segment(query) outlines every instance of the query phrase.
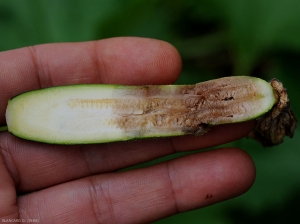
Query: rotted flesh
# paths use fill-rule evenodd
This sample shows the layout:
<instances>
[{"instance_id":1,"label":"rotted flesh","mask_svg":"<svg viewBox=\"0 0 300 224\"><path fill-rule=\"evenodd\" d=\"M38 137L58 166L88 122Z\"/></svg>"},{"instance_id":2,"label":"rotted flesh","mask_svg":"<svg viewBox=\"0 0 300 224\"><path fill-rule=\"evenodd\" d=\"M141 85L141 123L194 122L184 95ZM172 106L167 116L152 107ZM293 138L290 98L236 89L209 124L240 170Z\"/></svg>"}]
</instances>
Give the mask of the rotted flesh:
<instances>
[{"instance_id":1,"label":"rotted flesh","mask_svg":"<svg viewBox=\"0 0 300 224\"><path fill-rule=\"evenodd\" d=\"M232 123L255 119L270 110L277 101L277 97L271 85L263 80L252 77L242 76L238 77L228 77L191 85L159 85L137 86L107 85L79 85L55 87L25 93L11 99L7 107L6 116L8 130L13 134L22 138L36 141L59 144L82 144L110 142L144 138L174 136L188 134L200 135L208 131L210 126L228 123Z\"/></svg>"}]
</instances>

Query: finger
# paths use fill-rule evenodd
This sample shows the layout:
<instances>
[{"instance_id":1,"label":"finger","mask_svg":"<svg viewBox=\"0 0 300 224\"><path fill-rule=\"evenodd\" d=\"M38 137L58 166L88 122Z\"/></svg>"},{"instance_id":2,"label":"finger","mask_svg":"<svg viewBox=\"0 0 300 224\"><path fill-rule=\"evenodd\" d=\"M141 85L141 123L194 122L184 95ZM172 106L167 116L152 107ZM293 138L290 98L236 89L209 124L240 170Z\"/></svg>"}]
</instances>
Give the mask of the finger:
<instances>
[{"instance_id":1,"label":"finger","mask_svg":"<svg viewBox=\"0 0 300 224\"><path fill-rule=\"evenodd\" d=\"M5 123L4 115L8 99L23 92L46 87L60 85L87 83L115 83L136 85L145 84L165 84L173 82L177 79L181 71L181 59L176 49L168 43L157 40L144 38L122 37L90 42L74 43L47 44L24 48L0 53L0 81L1 85L0 92L0 126Z\"/></svg>"},{"instance_id":2,"label":"finger","mask_svg":"<svg viewBox=\"0 0 300 224\"><path fill-rule=\"evenodd\" d=\"M27 141L16 138L8 133L0 136L0 145L5 153L3 153L8 168L11 174L14 179L19 191L27 192L40 189L76 179L95 174L110 172L151 160L177 152L204 148L221 144L243 137L254 127L251 122L214 127L208 134L198 137L192 136L188 136L140 141L121 142L108 144L92 145L65 146L42 144Z\"/></svg>"},{"instance_id":3,"label":"finger","mask_svg":"<svg viewBox=\"0 0 300 224\"><path fill-rule=\"evenodd\" d=\"M20 197L18 203L22 209L20 214L21 218L38 218L41 222L50 223L82 222L89 223L148 223L181 212L206 206L237 196L248 190L254 181L255 169L251 158L243 151L236 149L222 149L188 156L147 168L117 173L98 175L67 183L26 195Z\"/></svg>"},{"instance_id":4,"label":"finger","mask_svg":"<svg viewBox=\"0 0 300 224\"><path fill-rule=\"evenodd\" d=\"M0 220L7 219L19 218L18 209L16 205L16 195L14 182L7 169L3 158L0 153L0 199L1 197L0 204ZM0 145L0 149L1 151L1 147Z\"/></svg>"}]
</instances>

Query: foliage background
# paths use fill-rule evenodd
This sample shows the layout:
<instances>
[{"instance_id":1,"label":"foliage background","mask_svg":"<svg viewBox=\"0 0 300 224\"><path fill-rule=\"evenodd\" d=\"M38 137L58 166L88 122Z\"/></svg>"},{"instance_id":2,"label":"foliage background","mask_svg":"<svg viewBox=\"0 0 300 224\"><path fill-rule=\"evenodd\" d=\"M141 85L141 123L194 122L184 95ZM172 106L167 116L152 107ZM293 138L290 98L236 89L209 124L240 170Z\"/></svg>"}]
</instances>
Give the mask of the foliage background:
<instances>
[{"instance_id":1,"label":"foliage background","mask_svg":"<svg viewBox=\"0 0 300 224\"><path fill-rule=\"evenodd\" d=\"M298 118L300 110L299 95L300 65L300 1L296 0L136 0L119 0L32 0L22 1L0 0L0 51L8 50L25 46L54 42L86 41L118 36L133 36L150 37L168 41L178 49L183 58L183 71L178 83L193 83L224 76L233 75L250 75L259 77L269 80L274 77L280 79L288 89L293 108ZM156 222L157 224L170 223L260 223L290 223L295 220L299 220L300 184L300 147L299 130L297 129L293 140L286 138L284 144L273 148L263 148L256 142L245 139L228 144L244 148L254 159L257 169L257 178L253 187L245 194L234 199L205 208L181 214Z\"/></svg>"}]
</instances>

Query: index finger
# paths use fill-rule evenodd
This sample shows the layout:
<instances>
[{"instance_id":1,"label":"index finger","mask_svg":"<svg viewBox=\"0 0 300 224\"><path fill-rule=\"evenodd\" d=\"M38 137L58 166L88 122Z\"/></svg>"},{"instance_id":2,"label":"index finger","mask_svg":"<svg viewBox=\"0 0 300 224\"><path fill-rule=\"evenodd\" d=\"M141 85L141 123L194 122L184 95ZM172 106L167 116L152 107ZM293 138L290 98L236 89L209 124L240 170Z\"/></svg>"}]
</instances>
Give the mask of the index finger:
<instances>
[{"instance_id":1,"label":"index finger","mask_svg":"<svg viewBox=\"0 0 300 224\"><path fill-rule=\"evenodd\" d=\"M143 38L125 37L96 41L79 43L65 43L40 45L13 50L0 53L0 81L1 85L0 92L0 126L5 123L4 114L9 98L26 91L53 86L60 85L87 83L110 83L134 85L149 84L165 84L173 82L178 78L181 70L181 59L176 49L168 43L158 40Z\"/></svg>"}]
</instances>

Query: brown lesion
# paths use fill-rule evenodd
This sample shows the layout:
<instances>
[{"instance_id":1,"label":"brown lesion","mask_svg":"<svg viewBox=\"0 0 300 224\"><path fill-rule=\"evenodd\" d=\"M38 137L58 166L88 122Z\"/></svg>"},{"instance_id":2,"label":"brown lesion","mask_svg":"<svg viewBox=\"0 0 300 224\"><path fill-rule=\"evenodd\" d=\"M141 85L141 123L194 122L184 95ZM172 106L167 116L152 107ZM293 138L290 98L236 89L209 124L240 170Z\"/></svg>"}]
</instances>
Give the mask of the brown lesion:
<instances>
[{"instance_id":1,"label":"brown lesion","mask_svg":"<svg viewBox=\"0 0 300 224\"><path fill-rule=\"evenodd\" d=\"M297 125L297 120L290 106L290 102L288 97L287 90L285 89L280 81L276 79L272 79L270 83L276 91L278 98L276 105L267 113L263 116L258 119L255 127L249 135L249 137L256 139L260 142L265 146L270 146L277 145L283 142L284 137L288 136L292 138Z\"/></svg>"},{"instance_id":2,"label":"brown lesion","mask_svg":"<svg viewBox=\"0 0 300 224\"><path fill-rule=\"evenodd\" d=\"M184 105L182 102L182 99L152 98L145 98L136 102L134 102L138 99L132 100L134 101L126 100L122 101L118 106L114 108L114 113L117 117L117 126L122 129L130 131L135 130L139 130L141 133L151 129L152 131L156 129L169 129L170 131L175 130L181 130L184 126L187 120L187 113L188 109ZM125 104L130 105L130 106L125 108L121 105ZM139 111L139 113L136 112Z\"/></svg>"},{"instance_id":3,"label":"brown lesion","mask_svg":"<svg viewBox=\"0 0 300 224\"><path fill-rule=\"evenodd\" d=\"M194 85L188 85L178 86L174 89L166 87L155 86L139 87L133 91L127 91L123 96L119 96L118 101L115 105L114 110L114 114L118 115L118 126L125 130L141 130L148 131L145 129L165 129L181 131L188 134L200 135L206 133L211 125L216 125L230 122L245 112L247 108L255 104L259 96L255 95L256 87L250 83L245 83L244 79L237 78L233 79L224 78L220 80L213 80Z\"/></svg>"},{"instance_id":4,"label":"brown lesion","mask_svg":"<svg viewBox=\"0 0 300 224\"><path fill-rule=\"evenodd\" d=\"M188 134L200 135L206 133L211 125L215 125L226 122L230 122L234 116L244 113L246 109L243 102L250 96L254 104L257 96L252 96L251 93L255 92L254 87L250 84L241 83L238 78L234 83L232 79L214 80L199 84L193 85L178 86L174 89L162 88L158 86L140 87L135 96L129 91L120 98L118 103L116 103L114 114L119 115L117 125L124 130L141 130L148 131L145 129L165 129L181 131Z\"/></svg>"},{"instance_id":5,"label":"brown lesion","mask_svg":"<svg viewBox=\"0 0 300 224\"><path fill-rule=\"evenodd\" d=\"M229 123L234 120L238 116L240 116L248 111L248 107L249 108L257 104L257 100L262 97L256 92L259 92L256 85L249 83L242 82L238 79L223 79L221 80L215 80L209 81L204 83L196 84L193 89L189 89L189 91L185 91L184 95L185 99L184 102L189 111L190 116L195 117L195 125L203 124L216 125L224 123Z\"/></svg>"}]
</instances>

